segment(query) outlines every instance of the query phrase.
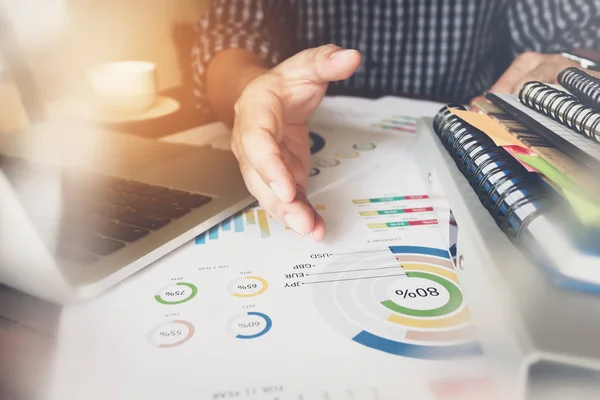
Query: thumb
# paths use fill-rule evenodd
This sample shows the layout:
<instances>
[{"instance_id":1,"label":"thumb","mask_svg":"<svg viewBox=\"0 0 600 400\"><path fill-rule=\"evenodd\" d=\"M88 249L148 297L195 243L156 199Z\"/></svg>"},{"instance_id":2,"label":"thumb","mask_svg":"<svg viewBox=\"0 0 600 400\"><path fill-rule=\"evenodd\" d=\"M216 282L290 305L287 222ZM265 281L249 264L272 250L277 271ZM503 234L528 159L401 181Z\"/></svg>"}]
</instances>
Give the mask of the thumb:
<instances>
[{"instance_id":1,"label":"thumb","mask_svg":"<svg viewBox=\"0 0 600 400\"><path fill-rule=\"evenodd\" d=\"M331 44L305 50L288 59L276 67L273 71L290 80L307 80L319 84L324 84L333 81L343 80L349 78L356 70L360 64L361 60L361 55L357 50L349 49L344 49L335 45Z\"/></svg>"}]
</instances>

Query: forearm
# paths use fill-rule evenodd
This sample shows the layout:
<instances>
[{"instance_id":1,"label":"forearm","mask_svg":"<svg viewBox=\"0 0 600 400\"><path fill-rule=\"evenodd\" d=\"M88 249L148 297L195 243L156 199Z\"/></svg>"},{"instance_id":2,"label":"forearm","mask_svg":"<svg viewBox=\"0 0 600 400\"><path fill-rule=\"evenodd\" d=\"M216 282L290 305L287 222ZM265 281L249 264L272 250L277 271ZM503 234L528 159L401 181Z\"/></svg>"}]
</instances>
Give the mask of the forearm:
<instances>
[{"instance_id":1,"label":"forearm","mask_svg":"<svg viewBox=\"0 0 600 400\"><path fill-rule=\"evenodd\" d=\"M268 69L263 59L248 50L240 48L230 48L217 53L209 63L206 70L206 85L207 95L214 112L216 113L220 120L231 126L233 125L234 115L234 105L244 89L246 85L259 76L265 73Z\"/></svg>"}]
</instances>

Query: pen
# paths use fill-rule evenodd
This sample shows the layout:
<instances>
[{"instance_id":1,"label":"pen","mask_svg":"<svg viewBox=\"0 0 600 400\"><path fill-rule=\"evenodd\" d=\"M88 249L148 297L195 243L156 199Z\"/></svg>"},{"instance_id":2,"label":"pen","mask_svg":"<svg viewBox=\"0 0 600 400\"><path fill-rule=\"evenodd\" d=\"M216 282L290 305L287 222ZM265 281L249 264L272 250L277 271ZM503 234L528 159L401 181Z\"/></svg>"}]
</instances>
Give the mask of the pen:
<instances>
[{"instance_id":1,"label":"pen","mask_svg":"<svg viewBox=\"0 0 600 400\"><path fill-rule=\"evenodd\" d=\"M561 54L562 56L579 63L581 66L583 68L594 71L600 71L600 60L596 59L592 59L592 57L588 57L580 54L576 54L573 52L562 51Z\"/></svg>"}]
</instances>

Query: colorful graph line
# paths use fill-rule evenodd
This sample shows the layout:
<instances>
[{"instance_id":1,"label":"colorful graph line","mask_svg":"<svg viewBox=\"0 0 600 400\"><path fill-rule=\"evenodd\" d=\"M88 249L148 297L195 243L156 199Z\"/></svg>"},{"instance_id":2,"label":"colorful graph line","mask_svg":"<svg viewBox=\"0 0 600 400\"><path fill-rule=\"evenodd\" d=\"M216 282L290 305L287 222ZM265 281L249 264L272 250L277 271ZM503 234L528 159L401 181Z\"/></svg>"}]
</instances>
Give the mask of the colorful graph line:
<instances>
[{"instance_id":1,"label":"colorful graph line","mask_svg":"<svg viewBox=\"0 0 600 400\"><path fill-rule=\"evenodd\" d=\"M371 127L380 129L385 130L391 130L405 133L409 133L414 134L416 131L416 124L417 118L405 116L396 115L389 118L385 118L376 123L371 124Z\"/></svg>"},{"instance_id":2,"label":"colorful graph line","mask_svg":"<svg viewBox=\"0 0 600 400\"><path fill-rule=\"evenodd\" d=\"M443 347L439 346L417 345L392 340L372 334L367 331L362 331L353 338L354 341L367 347L387 353L400 356L423 359L449 359L466 355L471 355L480 354L480 346L469 343L462 345Z\"/></svg>"},{"instance_id":3,"label":"colorful graph line","mask_svg":"<svg viewBox=\"0 0 600 400\"><path fill-rule=\"evenodd\" d=\"M403 115L393 115L392 118L406 121L410 122L414 122L418 121L418 118L416 117L407 116Z\"/></svg>"},{"instance_id":4,"label":"colorful graph line","mask_svg":"<svg viewBox=\"0 0 600 400\"><path fill-rule=\"evenodd\" d=\"M408 196L399 196L383 197L377 198L361 199L357 199L353 200L353 203L358 205L363 204L379 203L394 202L412 200L420 200L429 199L429 195L412 195Z\"/></svg>"},{"instance_id":5,"label":"colorful graph line","mask_svg":"<svg viewBox=\"0 0 600 400\"><path fill-rule=\"evenodd\" d=\"M399 221L380 223L371 223L367 224L369 229L380 229L395 228L399 228L413 226L438 225L438 219L429 219L427 220L403 221Z\"/></svg>"},{"instance_id":6,"label":"colorful graph line","mask_svg":"<svg viewBox=\"0 0 600 400\"><path fill-rule=\"evenodd\" d=\"M414 119L409 119L401 117L400 118L386 119L382 120L384 122L396 125L406 126L411 127L415 127L416 123Z\"/></svg>"},{"instance_id":7,"label":"colorful graph line","mask_svg":"<svg viewBox=\"0 0 600 400\"><path fill-rule=\"evenodd\" d=\"M421 207L419 208L415 208L393 209L385 210L367 211L363 211L358 214L365 217L370 216L374 216L391 215L411 213L428 212L432 212L434 207Z\"/></svg>"},{"instance_id":8,"label":"colorful graph line","mask_svg":"<svg viewBox=\"0 0 600 400\"><path fill-rule=\"evenodd\" d=\"M386 319L390 322L410 327L430 329L445 328L466 323L470 320L470 315L467 309L463 308L460 312L443 318L435 319L418 319L396 314L392 314Z\"/></svg>"},{"instance_id":9,"label":"colorful graph line","mask_svg":"<svg viewBox=\"0 0 600 400\"><path fill-rule=\"evenodd\" d=\"M371 125L372 127L376 127L385 130L390 130L397 131L405 133L415 133L416 129L415 127L405 126L396 124L376 123Z\"/></svg>"}]
</instances>

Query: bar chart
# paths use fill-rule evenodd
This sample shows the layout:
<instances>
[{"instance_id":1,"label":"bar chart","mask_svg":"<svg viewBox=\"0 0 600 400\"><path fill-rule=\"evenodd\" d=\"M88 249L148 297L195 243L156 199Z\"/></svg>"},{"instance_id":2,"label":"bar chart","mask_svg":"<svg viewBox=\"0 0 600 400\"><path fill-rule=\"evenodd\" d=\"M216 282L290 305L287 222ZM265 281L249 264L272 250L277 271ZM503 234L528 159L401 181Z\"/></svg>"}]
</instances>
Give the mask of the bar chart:
<instances>
[{"instance_id":1,"label":"bar chart","mask_svg":"<svg viewBox=\"0 0 600 400\"><path fill-rule=\"evenodd\" d=\"M383 130L388 130L406 133L414 134L416 131L416 124L417 118L399 115L395 115L390 118L385 118L376 123L371 124L371 128L377 128Z\"/></svg>"},{"instance_id":2,"label":"bar chart","mask_svg":"<svg viewBox=\"0 0 600 400\"><path fill-rule=\"evenodd\" d=\"M208 231L201 234L196 237L195 242L198 245L202 245L210 241L218 240L224 233L244 233L253 228L258 228L258 231L261 238L269 238L271 235L270 221L266 213L263 209L255 207L236 214L232 217L228 218L221 223L209 229Z\"/></svg>"},{"instance_id":3,"label":"bar chart","mask_svg":"<svg viewBox=\"0 0 600 400\"><path fill-rule=\"evenodd\" d=\"M428 195L415 194L417 195L397 195L381 197L354 199L353 203L358 209L359 214L365 221L368 228L372 230L386 231L390 229L400 228L401 229L431 225L436 226L439 222L436 216L435 211L431 203Z\"/></svg>"},{"instance_id":4,"label":"bar chart","mask_svg":"<svg viewBox=\"0 0 600 400\"><path fill-rule=\"evenodd\" d=\"M236 214L199 235L195 239L195 245L203 245L212 241L216 241L224 236L228 236L232 234L243 234L266 239L272 237L272 223L279 224L275 219L268 215L266 211L259 207L252 207ZM315 205L314 208L317 211L323 211L326 207L322 205ZM286 230L291 230L287 227L282 227Z\"/></svg>"}]
</instances>

